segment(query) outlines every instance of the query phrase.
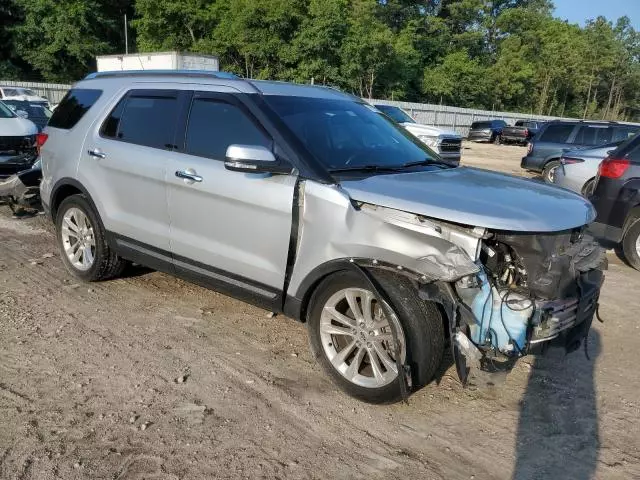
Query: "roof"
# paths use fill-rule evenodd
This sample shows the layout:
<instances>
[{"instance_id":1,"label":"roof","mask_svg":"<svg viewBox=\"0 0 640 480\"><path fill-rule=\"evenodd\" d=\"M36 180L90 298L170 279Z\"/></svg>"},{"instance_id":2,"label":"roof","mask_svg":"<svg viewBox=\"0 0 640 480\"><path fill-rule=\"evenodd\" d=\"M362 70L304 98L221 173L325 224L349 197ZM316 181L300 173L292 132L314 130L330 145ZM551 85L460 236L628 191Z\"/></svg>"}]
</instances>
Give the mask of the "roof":
<instances>
[{"instance_id":1,"label":"roof","mask_svg":"<svg viewBox=\"0 0 640 480\"><path fill-rule=\"evenodd\" d=\"M161 81L165 82L173 80L177 81L186 80L190 83L199 83L206 84L211 81L218 85L222 84L233 87L244 93L260 93L264 95L277 95L348 100L361 100L356 97L332 87L291 83L278 81L254 80L244 79L232 73L227 72L204 70L125 70L123 71L111 71L91 73L85 77L83 81L94 81L105 80L116 81L120 79L131 79L140 78L146 81Z\"/></svg>"}]
</instances>

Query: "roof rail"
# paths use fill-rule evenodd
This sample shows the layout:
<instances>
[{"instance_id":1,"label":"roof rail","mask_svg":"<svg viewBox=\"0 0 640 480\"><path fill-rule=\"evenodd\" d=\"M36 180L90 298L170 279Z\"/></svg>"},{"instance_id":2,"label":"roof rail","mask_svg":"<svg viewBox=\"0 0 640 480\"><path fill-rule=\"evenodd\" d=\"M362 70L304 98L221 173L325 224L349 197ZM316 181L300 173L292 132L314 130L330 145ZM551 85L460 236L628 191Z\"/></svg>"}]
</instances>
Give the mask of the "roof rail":
<instances>
[{"instance_id":1,"label":"roof rail","mask_svg":"<svg viewBox=\"0 0 640 480\"><path fill-rule=\"evenodd\" d=\"M206 70L159 70L132 70L110 71L96 72L88 74L84 79L85 80L93 79L97 78L114 77L143 76L159 75L166 76L175 76L204 77L224 79L241 79L236 75L229 72Z\"/></svg>"}]
</instances>

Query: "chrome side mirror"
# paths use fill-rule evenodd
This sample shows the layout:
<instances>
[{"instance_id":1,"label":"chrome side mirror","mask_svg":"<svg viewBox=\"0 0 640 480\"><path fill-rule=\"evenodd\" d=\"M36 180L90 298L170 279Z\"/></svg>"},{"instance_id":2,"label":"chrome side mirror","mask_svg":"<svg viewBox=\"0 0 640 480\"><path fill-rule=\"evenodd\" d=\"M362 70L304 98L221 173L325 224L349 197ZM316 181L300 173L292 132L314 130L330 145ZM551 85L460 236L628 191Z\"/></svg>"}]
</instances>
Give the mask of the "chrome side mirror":
<instances>
[{"instance_id":1,"label":"chrome side mirror","mask_svg":"<svg viewBox=\"0 0 640 480\"><path fill-rule=\"evenodd\" d=\"M228 146L226 153L225 167L227 170L248 173L258 173L287 174L291 173L292 169L291 165L284 161L276 159L273 153L268 148L258 145L247 145L233 144Z\"/></svg>"}]
</instances>

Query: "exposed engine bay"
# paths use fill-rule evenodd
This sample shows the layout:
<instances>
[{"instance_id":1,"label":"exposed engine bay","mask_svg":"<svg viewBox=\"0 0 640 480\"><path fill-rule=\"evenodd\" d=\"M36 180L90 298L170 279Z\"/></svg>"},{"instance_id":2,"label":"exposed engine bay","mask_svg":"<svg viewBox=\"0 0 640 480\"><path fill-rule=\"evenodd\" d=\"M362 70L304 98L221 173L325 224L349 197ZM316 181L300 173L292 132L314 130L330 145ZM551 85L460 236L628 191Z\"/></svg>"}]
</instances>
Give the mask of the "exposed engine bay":
<instances>
[{"instance_id":1,"label":"exposed engine bay","mask_svg":"<svg viewBox=\"0 0 640 480\"><path fill-rule=\"evenodd\" d=\"M453 339L458 349L466 358L467 367L474 363L494 369L501 363L507 368L518 358L534 351L535 347L559 339L568 352L579 348L590 327L592 319L596 311L599 293L607 263L604 251L594 239L584 233L584 227L568 231L538 234L505 232L489 232L483 241L477 263L481 269L480 273L462 278L455 283L455 291L466 308L462 315L466 323Z\"/></svg>"}]
</instances>

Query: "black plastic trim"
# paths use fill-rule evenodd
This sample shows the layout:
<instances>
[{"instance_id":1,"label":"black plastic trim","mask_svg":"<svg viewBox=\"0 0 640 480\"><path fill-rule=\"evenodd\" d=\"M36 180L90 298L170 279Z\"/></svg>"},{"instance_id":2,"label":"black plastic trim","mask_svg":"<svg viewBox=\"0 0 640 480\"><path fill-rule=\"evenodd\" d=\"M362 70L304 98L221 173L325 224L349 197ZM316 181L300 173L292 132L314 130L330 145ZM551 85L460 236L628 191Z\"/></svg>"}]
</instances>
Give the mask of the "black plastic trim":
<instances>
[{"instance_id":1,"label":"black plastic trim","mask_svg":"<svg viewBox=\"0 0 640 480\"><path fill-rule=\"evenodd\" d=\"M280 290L223 270L212 267L185 257L179 256L153 246L111 232L107 232L108 241L119 255L126 259L145 266L174 275L197 284L271 311L282 312L282 294Z\"/></svg>"}]
</instances>

